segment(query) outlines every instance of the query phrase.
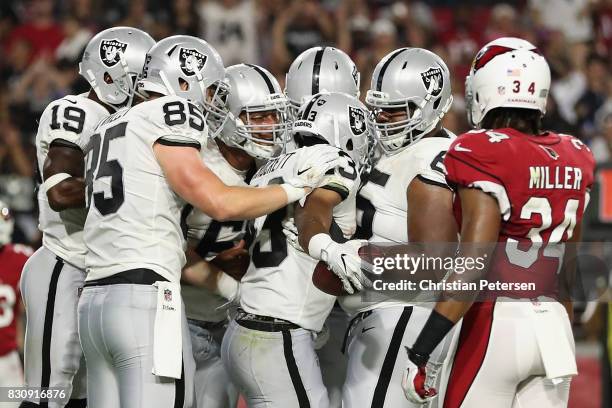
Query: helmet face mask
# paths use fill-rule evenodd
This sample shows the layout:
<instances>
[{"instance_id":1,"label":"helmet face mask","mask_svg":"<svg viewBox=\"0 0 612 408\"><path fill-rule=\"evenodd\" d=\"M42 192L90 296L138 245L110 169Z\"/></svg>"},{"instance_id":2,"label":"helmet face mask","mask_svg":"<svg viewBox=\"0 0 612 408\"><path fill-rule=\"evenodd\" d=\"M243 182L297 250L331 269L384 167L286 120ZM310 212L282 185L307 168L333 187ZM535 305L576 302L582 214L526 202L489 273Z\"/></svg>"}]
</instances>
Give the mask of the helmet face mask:
<instances>
[{"instance_id":1,"label":"helmet face mask","mask_svg":"<svg viewBox=\"0 0 612 408\"><path fill-rule=\"evenodd\" d=\"M239 116L235 132L236 137L243 140L241 148L253 157L264 159L268 159L276 156L283 152L286 142L289 125L287 120L286 103L279 103L271 110L269 106L259 106L246 107Z\"/></svg>"},{"instance_id":2,"label":"helmet face mask","mask_svg":"<svg viewBox=\"0 0 612 408\"><path fill-rule=\"evenodd\" d=\"M126 105L130 105L136 90L136 80L142 71L147 51L156 43L146 32L130 27L115 27L103 31L92 38L86 47L82 60L79 65L79 72L89 83L100 101L116 109Z\"/></svg>"},{"instance_id":3,"label":"helmet face mask","mask_svg":"<svg viewBox=\"0 0 612 408\"><path fill-rule=\"evenodd\" d=\"M424 123L423 118L423 112L421 108L426 102L421 98L417 97L409 98L397 103L391 103L386 107L378 107L372 110L372 114L368 118L368 124L371 128L382 150L387 154L392 154L399 151L404 147L420 139L425 134L421 128Z\"/></svg>"},{"instance_id":4,"label":"helmet face mask","mask_svg":"<svg viewBox=\"0 0 612 408\"><path fill-rule=\"evenodd\" d=\"M227 144L241 149L251 156L260 159L266 160L275 156L284 151L290 124L287 117L288 102L277 81L271 73L259 66L250 64L238 64L227 68L226 79L231 89L227 99L227 104L229 112L228 119L219 135L220 139Z\"/></svg>"},{"instance_id":5,"label":"helmet face mask","mask_svg":"<svg viewBox=\"0 0 612 408\"><path fill-rule=\"evenodd\" d=\"M451 106L453 98L451 92L449 71L443 61L436 55L427 50L416 48L403 48L391 52L379 62L373 73L371 87L366 96L366 102L372 109L372 113L368 118L368 124L382 151L387 155L395 154L419 140L434 129Z\"/></svg>"},{"instance_id":6,"label":"helmet face mask","mask_svg":"<svg viewBox=\"0 0 612 408\"><path fill-rule=\"evenodd\" d=\"M209 136L215 137L220 133L228 118L227 103L228 97L230 90L229 85L223 81L217 81L206 89L206 97L201 105L204 111L205 119L209 129Z\"/></svg>"},{"instance_id":7,"label":"helmet face mask","mask_svg":"<svg viewBox=\"0 0 612 408\"><path fill-rule=\"evenodd\" d=\"M0 201L0 246L6 245L11 242L14 225L14 220L8 207L4 202Z\"/></svg>"}]
</instances>

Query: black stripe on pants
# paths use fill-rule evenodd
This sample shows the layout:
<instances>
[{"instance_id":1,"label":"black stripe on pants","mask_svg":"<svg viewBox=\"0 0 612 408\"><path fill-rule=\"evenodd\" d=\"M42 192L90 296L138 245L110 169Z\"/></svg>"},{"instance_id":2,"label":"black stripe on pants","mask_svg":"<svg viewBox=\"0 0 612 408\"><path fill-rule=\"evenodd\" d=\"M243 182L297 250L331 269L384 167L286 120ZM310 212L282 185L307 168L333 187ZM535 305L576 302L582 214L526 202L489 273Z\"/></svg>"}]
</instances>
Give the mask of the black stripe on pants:
<instances>
[{"instance_id":1,"label":"black stripe on pants","mask_svg":"<svg viewBox=\"0 0 612 408\"><path fill-rule=\"evenodd\" d=\"M399 318L395 328L386 354L383 363L376 387L374 391L371 408L383 408L388 388L392 375L407 324L411 315L413 308L410 306L406 306Z\"/></svg>"},{"instance_id":2,"label":"black stripe on pants","mask_svg":"<svg viewBox=\"0 0 612 408\"><path fill-rule=\"evenodd\" d=\"M184 365L184 361L182 358L181 369L181 379L175 379L175 395L174 408L183 408L184 404L185 392L185 378Z\"/></svg>"},{"instance_id":3,"label":"black stripe on pants","mask_svg":"<svg viewBox=\"0 0 612 408\"><path fill-rule=\"evenodd\" d=\"M310 403L307 394L300 376L298 368L293 354L292 345L292 339L290 331L286 330L282 330L284 354L291 380L293 384L299 404L299 408L310 408Z\"/></svg>"},{"instance_id":4,"label":"black stripe on pants","mask_svg":"<svg viewBox=\"0 0 612 408\"><path fill-rule=\"evenodd\" d=\"M55 300L57 290L57 286L60 274L63 268L64 264L63 260L58 257L54 267L50 281L46 306L42 344L42 365L41 388L44 389L48 388L50 384L51 368L51 342L53 323ZM40 408L48 408L48 399L41 399L40 404Z\"/></svg>"}]
</instances>

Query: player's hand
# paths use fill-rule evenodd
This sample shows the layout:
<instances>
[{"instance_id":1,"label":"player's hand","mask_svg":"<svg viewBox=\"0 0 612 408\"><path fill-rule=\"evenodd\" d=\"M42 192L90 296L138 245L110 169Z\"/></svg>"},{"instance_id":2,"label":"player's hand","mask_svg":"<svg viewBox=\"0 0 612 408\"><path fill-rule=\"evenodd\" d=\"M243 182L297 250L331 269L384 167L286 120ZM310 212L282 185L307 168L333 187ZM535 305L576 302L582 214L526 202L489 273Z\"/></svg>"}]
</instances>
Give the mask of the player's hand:
<instances>
[{"instance_id":1,"label":"player's hand","mask_svg":"<svg viewBox=\"0 0 612 408\"><path fill-rule=\"evenodd\" d=\"M428 378L427 364L416 365L411 356L411 351L407 346L406 348L408 355L408 362L402 378L402 387L405 397L410 401L417 404L424 404L428 402L437 395L436 389L427 385L429 383Z\"/></svg>"},{"instance_id":2,"label":"player's hand","mask_svg":"<svg viewBox=\"0 0 612 408\"><path fill-rule=\"evenodd\" d=\"M246 242L242 240L232 248L220 252L216 257L211 260L211 263L218 267L237 281L240 281L248 269L250 259L249 254L245 248Z\"/></svg>"},{"instance_id":3,"label":"player's hand","mask_svg":"<svg viewBox=\"0 0 612 408\"><path fill-rule=\"evenodd\" d=\"M294 222L294 218L288 218L282 222L283 233L286 237L288 243L295 248L300 251L304 252L304 251L299 242L298 230Z\"/></svg>"},{"instance_id":4,"label":"player's hand","mask_svg":"<svg viewBox=\"0 0 612 408\"><path fill-rule=\"evenodd\" d=\"M347 293L352 294L356 291L360 291L365 287L371 286L371 283L362 271L362 261L358 253L359 249L363 246L368 244L366 240L352 240L341 244L333 242L322 251L322 260L327 263L330 268L340 279L344 289Z\"/></svg>"},{"instance_id":5,"label":"player's hand","mask_svg":"<svg viewBox=\"0 0 612 408\"><path fill-rule=\"evenodd\" d=\"M345 166L348 162L347 158L340 156L337 150L329 149L313 149L308 154L304 154L300 159L296 167L296 172L293 177L285 181L292 186L313 189L320 186L329 170L339 166Z\"/></svg>"}]
</instances>

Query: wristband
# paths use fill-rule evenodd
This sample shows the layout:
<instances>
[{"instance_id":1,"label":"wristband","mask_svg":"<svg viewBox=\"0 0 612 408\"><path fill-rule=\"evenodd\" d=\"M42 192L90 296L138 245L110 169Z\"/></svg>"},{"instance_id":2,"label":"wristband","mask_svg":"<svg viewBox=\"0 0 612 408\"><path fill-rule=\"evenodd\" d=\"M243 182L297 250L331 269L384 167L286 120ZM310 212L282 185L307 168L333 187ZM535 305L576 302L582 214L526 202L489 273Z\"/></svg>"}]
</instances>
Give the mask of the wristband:
<instances>
[{"instance_id":1,"label":"wristband","mask_svg":"<svg viewBox=\"0 0 612 408\"><path fill-rule=\"evenodd\" d=\"M282 184L280 184L280 188L281 186L285 192L287 196L287 204L289 204L299 200L306 196L306 192L304 188L298 188L286 183Z\"/></svg>"},{"instance_id":2,"label":"wristband","mask_svg":"<svg viewBox=\"0 0 612 408\"><path fill-rule=\"evenodd\" d=\"M66 173L57 173L47 178L42 185L43 186L46 192L52 188L56 185L67 179L72 177L70 174Z\"/></svg>"},{"instance_id":3,"label":"wristband","mask_svg":"<svg viewBox=\"0 0 612 408\"><path fill-rule=\"evenodd\" d=\"M308 245L308 252L310 256L318 260L321 260L327 262L327 254L326 249L335 242L332 239L328 234L324 233L319 233L310 238Z\"/></svg>"},{"instance_id":4,"label":"wristband","mask_svg":"<svg viewBox=\"0 0 612 408\"><path fill-rule=\"evenodd\" d=\"M220 275L217 281L217 293L221 296L231 301L235 298L237 293L238 293L239 283L234 279L230 276L224 272L220 271Z\"/></svg>"},{"instance_id":5,"label":"wristband","mask_svg":"<svg viewBox=\"0 0 612 408\"><path fill-rule=\"evenodd\" d=\"M423 358L426 362L432 352L454 326L453 322L435 310L433 310L411 349L414 354L421 362Z\"/></svg>"}]
</instances>

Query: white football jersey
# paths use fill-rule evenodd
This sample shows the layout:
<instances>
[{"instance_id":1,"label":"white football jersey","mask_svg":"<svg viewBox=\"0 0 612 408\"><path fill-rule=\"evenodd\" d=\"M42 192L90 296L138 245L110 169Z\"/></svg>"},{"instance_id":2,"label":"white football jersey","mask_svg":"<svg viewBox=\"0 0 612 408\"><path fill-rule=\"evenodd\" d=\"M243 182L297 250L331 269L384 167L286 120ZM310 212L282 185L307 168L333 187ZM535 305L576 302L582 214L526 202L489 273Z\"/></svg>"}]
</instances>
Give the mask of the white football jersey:
<instances>
[{"instance_id":1,"label":"white football jersey","mask_svg":"<svg viewBox=\"0 0 612 408\"><path fill-rule=\"evenodd\" d=\"M286 320L310 330L320 331L326 318L334 304L336 298L321 291L312 284L312 274L318 261L308 254L289 245L282 231L282 222L293 215L293 206L290 205L264 217L260 217L251 224L252 229L248 232L256 238L250 248L251 262L248 270L241 282L240 295L241 307L247 312ZM335 169L333 175L329 175L322 188L332 189L342 195L343 201L333 209L333 222L329 233L337 242L350 238L356 230L356 211L355 202L359 179L355 166L346 153L330 145L316 145L298 149L271 160L257 172L251 181L251 186L261 186L283 183L283 177L291 177L295 174L300 156L309 155L323 150L332 149L347 157L347 165Z\"/></svg>"},{"instance_id":2,"label":"white football jersey","mask_svg":"<svg viewBox=\"0 0 612 408\"><path fill-rule=\"evenodd\" d=\"M357 216L358 230L356 236L374 243L387 242L401 244L409 242L407 234L407 188L414 178L418 178L423 182L449 188L446 181L443 163L444 156L455 137L451 132L444 130L432 137L423 138L400 152L389 156L383 155L368 175L364 179L357 197ZM402 302L389 299L380 300L383 296L374 294L375 301L367 301L368 295L363 293L341 297L339 301L342 307L351 315L378 307L384 307L415 302Z\"/></svg>"},{"instance_id":3,"label":"white football jersey","mask_svg":"<svg viewBox=\"0 0 612 408\"><path fill-rule=\"evenodd\" d=\"M123 271L139 268L151 269L170 281L179 282L182 268L185 262L185 242L180 224L181 210L186 203L170 187L156 158L153 148L155 143L174 146L190 146L200 149L205 139L205 126L202 113L195 105L182 98L174 96L165 96L119 111L104 121L96 130L87 149L87 193L89 209L85 227L87 281L104 278Z\"/></svg>"},{"instance_id":4,"label":"white football jersey","mask_svg":"<svg viewBox=\"0 0 612 408\"><path fill-rule=\"evenodd\" d=\"M83 149L98 123L109 114L108 110L102 105L86 97L86 93L79 95L70 95L50 103L42 113L36 137L37 162L39 174L43 177L43 168L52 141L63 140L76 145ZM70 209L59 212L54 211L50 208L47 196L47 189L41 184L37 194L39 209L39 228L43 234L43 246L77 268L84 269L85 246L83 240L83 227L87 213L87 209Z\"/></svg>"},{"instance_id":5,"label":"white football jersey","mask_svg":"<svg viewBox=\"0 0 612 408\"><path fill-rule=\"evenodd\" d=\"M243 238L246 230L246 221L229 221L221 222L214 220L203 212L188 205L183 212L187 229L187 235L188 245L193 248L198 255L208 261L212 260L218 253L231 248ZM210 322L218 322L226 319L226 311L221 307L228 303L226 299L205 289L182 283L181 290L187 318ZM209 140L202 149L201 154L205 164L228 186L249 186L245 181L248 171L240 171L232 167L223 156L219 150L214 140Z\"/></svg>"}]
</instances>

